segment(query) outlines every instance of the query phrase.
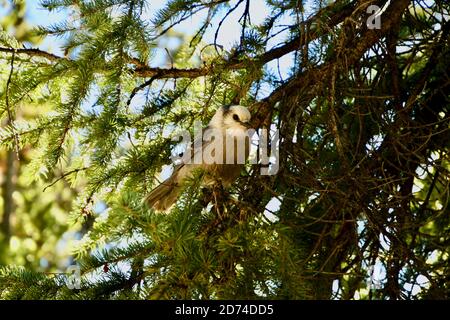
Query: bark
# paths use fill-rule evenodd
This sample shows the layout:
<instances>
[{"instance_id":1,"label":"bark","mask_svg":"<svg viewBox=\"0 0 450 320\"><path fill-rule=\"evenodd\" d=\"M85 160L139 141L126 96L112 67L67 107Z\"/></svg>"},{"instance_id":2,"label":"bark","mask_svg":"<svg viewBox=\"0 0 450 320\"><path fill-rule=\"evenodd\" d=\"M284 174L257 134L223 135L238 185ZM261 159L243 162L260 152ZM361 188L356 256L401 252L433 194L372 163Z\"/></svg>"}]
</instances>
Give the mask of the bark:
<instances>
[{"instance_id":1,"label":"bark","mask_svg":"<svg viewBox=\"0 0 450 320\"><path fill-rule=\"evenodd\" d=\"M3 236L3 241L8 242L11 235L11 229L10 224L11 216L13 215L15 207L13 197L13 193L15 189L16 179L16 161L15 154L13 150L7 150L5 158L5 166L3 172L3 179L1 186L3 202L2 215L0 226L0 231Z\"/></svg>"}]
</instances>

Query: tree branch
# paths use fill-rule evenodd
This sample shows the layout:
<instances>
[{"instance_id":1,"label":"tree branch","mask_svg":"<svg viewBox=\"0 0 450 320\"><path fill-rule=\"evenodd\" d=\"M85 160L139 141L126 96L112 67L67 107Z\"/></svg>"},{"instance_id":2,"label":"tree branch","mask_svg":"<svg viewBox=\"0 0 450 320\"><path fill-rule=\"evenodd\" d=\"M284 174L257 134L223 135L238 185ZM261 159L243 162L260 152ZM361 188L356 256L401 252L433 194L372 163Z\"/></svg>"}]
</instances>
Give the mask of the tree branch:
<instances>
[{"instance_id":1,"label":"tree branch","mask_svg":"<svg viewBox=\"0 0 450 320\"><path fill-rule=\"evenodd\" d=\"M302 30L307 30L307 35L300 35L281 46L270 50L261 55L251 59L223 61L219 63L213 63L206 67L185 69L173 68L166 69L162 68L152 68L135 58L127 56L127 60L136 67L133 71L136 76L143 77L153 77L154 80L170 78L174 79L181 78L196 78L212 74L218 70L233 70L244 69L249 66L254 67L255 64L263 65L273 60L280 58L285 55L300 48L311 41L325 35L330 27L337 25L350 15L354 8L354 3L347 4L343 5L338 3L326 7L322 9L315 15L300 25ZM66 60L71 60L39 49L31 48L29 49L16 49L16 53L45 58L51 61ZM0 47L0 52L13 53L15 49L3 47ZM327 26L327 28L320 27L324 22Z\"/></svg>"},{"instance_id":2,"label":"tree branch","mask_svg":"<svg viewBox=\"0 0 450 320\"><path fill-rule=\"evenodd\" d=\"M14 71L14 67L15 51L13 51L13 52L10 63L10 72L7 80L5 92L5 101L8 119L7 125L8 123L11 127L14 139L14 143L17 160L20 160L19 151L19 139L13 121L13 115L10 104L9 94L12 77Z\"/></svg>"},{"instance_id":3,"label":"tree branch","mask_svg":"<svg viewBox=\"0 0 450 320\"><path fill-rule=\"evenodd\" d=\"M43 192L44 192L49 188L54 185L59 181L70 175L75 173L75 174L81 171L83 171L89 169L89 167L83 167L81 168L77 168L73 170L64 173L59 177L55 179L55 180L48 185L44 187Z\"/></svg>"},{"instance_id":4,"label":"tree branch","mask_svg":"<svg viewBox=\"0 0 450 320\"><path fill-rule=\"evenodd\" d=\"M333 58L321 65L294 76L287 82L276 89L266 98L254 104L251 109L252 109L254 116L252 120L252 125L256 128L269 123L268 115L270 115L270 109L276 102L298 90L305 87L308 91L307 95L313 94L318 85L322 85L323 81L331 76L334 67L340 60L336 55ZM397 23L406 8L407 8L411 0L398 0L390 4L383 17L383 21L381 29L377 30L366 29L358 39L354 39L350 44L355 46L346 46L346 50L341 53L346 56L346 66L352 65L371 47ZM296 43L291 42L280 48L276 53L270 50L262 58L269 59L289 51ZM318 34L310 31L307 41L311 41ZM339 19L335 18L338 22L345 18L340 14Z\"/></svg>"},{"instance_id":5,"label":"tree branch","mask_svg":"<svg viewBox=\"0 0 450 320\"><path fill-rule=\"evenodd\" d=\"M37 57L42 57L52 61L57 61L65 58L56 55L36 48L25 48L17 49L5 47L0 47L0 52L2 52L14 54L14 53L19 54L26 54L30 56Z\"/></svg>"}]
</instances>

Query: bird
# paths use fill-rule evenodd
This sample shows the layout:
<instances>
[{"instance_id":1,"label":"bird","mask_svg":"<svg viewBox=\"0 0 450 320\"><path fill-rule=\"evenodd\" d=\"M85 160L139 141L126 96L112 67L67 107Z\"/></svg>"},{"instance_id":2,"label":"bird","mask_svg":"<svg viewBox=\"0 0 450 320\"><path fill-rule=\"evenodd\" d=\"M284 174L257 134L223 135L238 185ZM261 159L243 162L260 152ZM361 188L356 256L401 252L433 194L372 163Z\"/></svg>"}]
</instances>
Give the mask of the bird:
<instances>
[{"instance_id":1,"label":"bird","mask_svg":"<svg viewBox=\"0 0 450 320\"><path fill-rule=\"evenodd\" d=\"M154 189L145 197L145 201L149 207L154 209L157 212L168 212L176 202L186 180L193 177L195 171L200 170L204 173L201 182L202 186L208 186L218 182L227 189L239 176L247 158L249 156L251 132L252 132L250 123L251 115L248 109L241 105L226 105L218 108L204 131L203 137L192 144L186 151L183 156L183 160L180 164L176 165L171 176ZM210 140L206 139L207 132L213 137Z\"/></svg>"}]
</instances>

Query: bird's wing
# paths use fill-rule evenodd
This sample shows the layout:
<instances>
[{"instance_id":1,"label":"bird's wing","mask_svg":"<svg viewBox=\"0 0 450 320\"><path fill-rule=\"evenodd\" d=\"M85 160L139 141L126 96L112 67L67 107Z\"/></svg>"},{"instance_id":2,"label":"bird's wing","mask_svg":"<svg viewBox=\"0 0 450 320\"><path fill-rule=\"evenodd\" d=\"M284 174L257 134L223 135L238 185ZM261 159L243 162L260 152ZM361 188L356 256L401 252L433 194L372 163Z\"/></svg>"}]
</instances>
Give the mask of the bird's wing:
<instances>
[{"instance_id":1,"label":"bird's wing","mask_svg":"<svg viewBox=\"0 0 450 320\"><path fill-rule=\"evenodd\" d=\"M181 156L182 162L178 165L175 168L174 173L176 169L180 169L182 167L186 164L190 164L194 163L194 160L196 156L200 153L202 153L202 150L207 146L214 142L214 137L208 141L204 141L203 138L203 133L202 135L196 138ZM208 125L207 127L202 130L205 131L211 129ZM202 157L201 156L200 161L202 161Z\"/></svg>"},{"instance_id":2,"label":"bird's wing","mask_svg":"<svg viewBox=\"0 0 450 320\"><path fill-rule=\"evenodd\" d=\"M214 141L214 139L210 139L209 141L203 141L203 134L193 141L183 154L180 155L181 163L175 165L174 170L170 177L162 183L168 183L176 185L182 181L192 170L201 166L202 166L203 158L201 154L203 149ZM196 155L200 157L199 159L200 163L194 161ZM204 130L211 128L208 125Z\"/></svg>"}]
</instances>

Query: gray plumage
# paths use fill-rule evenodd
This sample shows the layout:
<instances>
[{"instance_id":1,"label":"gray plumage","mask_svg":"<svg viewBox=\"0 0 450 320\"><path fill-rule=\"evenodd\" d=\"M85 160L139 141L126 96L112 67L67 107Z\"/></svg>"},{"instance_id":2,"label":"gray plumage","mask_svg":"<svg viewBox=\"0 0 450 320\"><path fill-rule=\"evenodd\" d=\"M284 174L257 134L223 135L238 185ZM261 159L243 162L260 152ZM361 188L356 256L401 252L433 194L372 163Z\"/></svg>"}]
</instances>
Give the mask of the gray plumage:
<instances>
[{"instance_id":1,"label":"gray plumage","mask_svg":"<svg viewBox=\"0 0 450 320\"><path fill-rule=\"evenodd\" d=\"M248 158L250 146L250 138L248 134L249 124L251 116L247 108L237 105L222 107L218 109L205 130L210 129L218 133L218 137L222 136L222 141L218 138L207 142L199 141L194 142L194 148L187 149L188 160L192 160L197 152L196 144L202 142L201 149L203 153L209 150L214 150L210 153L212 157L216 156L215 149L219 151L222 146L222 156L217 154L218 162L202 161L199 164L192 161L186 161L176 166L171 176L148 194L145 200L148 205L157 211L168 211L176 201L178 197L184 181L191 176L195 170L200 169L204 171L202 185L209 185L215 182L219 182L225 187L230 186L239 176L245 161ZM234 153L230 155L227 151L227 146L226 139L231 139L234 147ZM234 154L233 160L229 158ZM244 148L241 147L243 142Z\"/></svg>"}]
</instances>

